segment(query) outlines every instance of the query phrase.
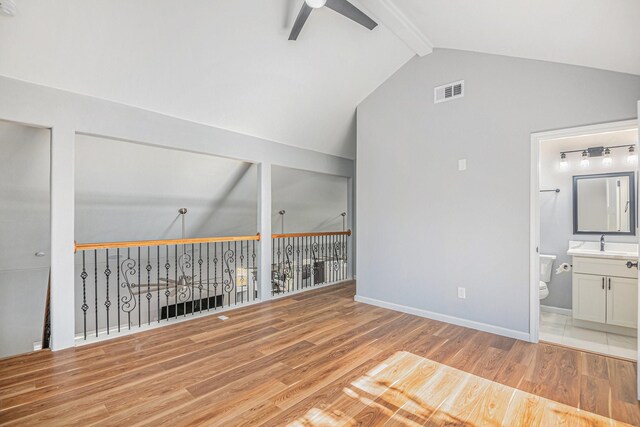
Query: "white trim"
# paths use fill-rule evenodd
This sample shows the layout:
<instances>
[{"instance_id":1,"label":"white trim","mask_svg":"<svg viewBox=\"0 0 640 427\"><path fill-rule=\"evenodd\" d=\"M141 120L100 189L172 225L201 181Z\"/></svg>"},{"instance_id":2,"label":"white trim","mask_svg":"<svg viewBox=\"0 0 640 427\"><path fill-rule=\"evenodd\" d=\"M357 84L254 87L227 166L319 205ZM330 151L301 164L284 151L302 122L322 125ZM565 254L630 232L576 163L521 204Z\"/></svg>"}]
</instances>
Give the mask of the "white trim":
<instances>
[{"instance_id":1,"label":"white trim","mask_svg":"<svg viewBox=\"0 0 640 427\"><path fill-rule=\"evenodd\" d=\"M529 296L530 300L530 321L528 342L537 343L539 340L539 326L540 322L539 317L539 269L540 223L539 192L539 149L540 143L536 136L532 133L531 138L531 150L530 154L531 158L530 179L530 249L529 254L530 260L529 264L530 288Z\"/></svg>"},{"instance_id":2,"label":"white trim","mask_svg":"<svg viewBox=\"0 0 640 427\"><path fill-rule=\"evenodd\" d=\"M552 306L542 305L541 303L540 307L540 311L545 312L560 314L568 316L572 316L572 311L571 309L561 308Z\"/></svg>"},{"instance_id":3,"label":"white trim","mask_svg":"<svg viewBox=\"0 0 640 427\"><path fill-rule=\"evenodd\" d=\"M529 333L510 329L470 320L407 306L356 295L354 298L355 301L384 308L431 319L478 330L525 341L529 340Z\"/></svg>"},{"instance_id":4,"label":"white trim","mask_svg":"<svg viewBox=\"0 0 640 427\"><path fill-rule=\"evenodd\" d=\"M620 131L638 128L638 123L636 119L620 121L540 132L531 133L530 193L530 290L529 294L530 302L530 326L529 341L535 343L539 342L539 313L540 309L539 290L539 259L537 249L540 245L540 217L539 184L540 167L539 162L539 151L540 143L546 140L557 139L600 133Z\"/></svg>"},{"instance_id":5,"label":"white trim","mask_svg":"<svg viewBox=\"0 0 640 427\"><path fill-rule=\"evenodd\" d=\"M433 52L433 45L423 32L408 18L392 0L361 0L367 9L374 14L378 21L380 21L413 51L420 56L424 56Z\"/></svg>"}]
</instances>

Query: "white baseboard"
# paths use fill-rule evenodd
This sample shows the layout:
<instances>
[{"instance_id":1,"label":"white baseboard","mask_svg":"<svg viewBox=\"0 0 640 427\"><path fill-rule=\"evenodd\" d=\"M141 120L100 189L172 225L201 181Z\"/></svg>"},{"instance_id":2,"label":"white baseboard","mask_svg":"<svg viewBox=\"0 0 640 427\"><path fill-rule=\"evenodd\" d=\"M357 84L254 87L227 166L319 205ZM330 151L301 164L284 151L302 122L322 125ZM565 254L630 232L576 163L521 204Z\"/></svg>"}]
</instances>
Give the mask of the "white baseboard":
<instances>
[{"instance_id":1,"label":"white baseboard","mask_svg":"<svg viewBox=\"0 0 640 427\"><path fill-rule=\"evenodd\" d=\"M407 306L383 301L357 295L354 298L355 301L388 309L427 318L469 328L512 338L525 341L530 341L529 333L510 329L447 315Z\"/></svg>"},{"instance_id":2,"label":"white baseboard","mask_svg":"<svg viewBox=\"0 0 640 427\"><path fill-rule=\"evenodd\" d=\"M541 303L540 307L540 311L559 314L570 316L572 316L572 310L570 309L556 307L543 305Z\"/></svg>"}]
</instances>

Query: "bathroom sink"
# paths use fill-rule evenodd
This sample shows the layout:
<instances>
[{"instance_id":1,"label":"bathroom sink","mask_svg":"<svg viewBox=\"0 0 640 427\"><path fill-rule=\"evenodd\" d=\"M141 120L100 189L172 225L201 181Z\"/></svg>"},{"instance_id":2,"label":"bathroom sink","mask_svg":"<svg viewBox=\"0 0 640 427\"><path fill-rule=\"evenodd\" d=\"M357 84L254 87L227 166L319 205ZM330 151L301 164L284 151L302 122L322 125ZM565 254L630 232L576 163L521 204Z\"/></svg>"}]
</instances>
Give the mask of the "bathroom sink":
<instances>
[{"instance_id":1,"label":"bathroom sink","mask_svg":"<svg viewBox=\"0 0 640 427\"><path fill-rule=\"evenodd\" d=\"M605 251L600 251L600 242L575 241L570 241L567 254L573 256L579 256L605 258L632 259L638 259L638 244L622 243L605 243Z\"/></svg>"}]
</instances>

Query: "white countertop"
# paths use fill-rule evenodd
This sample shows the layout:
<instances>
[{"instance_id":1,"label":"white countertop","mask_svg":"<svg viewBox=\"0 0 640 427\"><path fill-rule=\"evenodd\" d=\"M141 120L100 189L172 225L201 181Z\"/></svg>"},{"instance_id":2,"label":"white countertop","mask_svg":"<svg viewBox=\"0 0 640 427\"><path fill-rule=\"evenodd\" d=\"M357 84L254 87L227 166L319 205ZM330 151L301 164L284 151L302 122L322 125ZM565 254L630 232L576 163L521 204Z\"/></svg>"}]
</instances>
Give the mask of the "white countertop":
<instances>
[{"instance_id":1,"label":"white countertop","mask_svg":"<svg viewBox=\"0 0 640 427\"><path fill-rule=\"evenodd\" d=\"M631 243L623 243L605 242L605 251L600 251L600 241L569 241L569 249L566 254L573 256L579 256L600 258L629 259L636 260L638 257L638 245Z\"/></svg>"}]
</instances>

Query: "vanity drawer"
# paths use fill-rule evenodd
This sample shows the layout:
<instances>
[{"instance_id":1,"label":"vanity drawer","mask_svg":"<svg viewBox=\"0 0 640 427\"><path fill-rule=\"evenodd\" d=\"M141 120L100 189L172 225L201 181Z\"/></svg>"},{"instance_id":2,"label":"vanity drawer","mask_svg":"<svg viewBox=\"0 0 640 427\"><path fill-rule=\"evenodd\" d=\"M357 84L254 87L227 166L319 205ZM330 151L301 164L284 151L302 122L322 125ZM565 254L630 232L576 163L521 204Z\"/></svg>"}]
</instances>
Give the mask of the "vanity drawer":
<instances>
[{"instance_id":1,"label":"vanity drawer","mask_svg":"<svg viewBox=\"0 0 640 427\"><path fill-rule=\"evenodd\" d=\"M627 268L626 264L629 260L600 258L582 257L574 256L573 261L573 269L575 273L600 275L605 276L636 278L638 277L638 269L634 267L632 268Z\"/></svg>"}]
</instances>

